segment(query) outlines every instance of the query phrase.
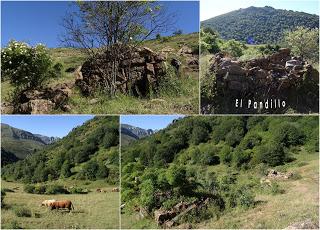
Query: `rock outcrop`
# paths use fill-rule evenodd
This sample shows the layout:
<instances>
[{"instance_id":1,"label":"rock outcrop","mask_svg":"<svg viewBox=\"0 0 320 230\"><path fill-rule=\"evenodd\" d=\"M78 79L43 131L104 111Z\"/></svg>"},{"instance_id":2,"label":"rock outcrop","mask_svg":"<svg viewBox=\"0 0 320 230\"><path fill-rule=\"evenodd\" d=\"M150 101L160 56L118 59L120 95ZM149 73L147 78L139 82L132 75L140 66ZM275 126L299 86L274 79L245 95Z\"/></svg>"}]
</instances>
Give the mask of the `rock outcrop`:
<instances>
[{"instance_id":1,"label":"rock outcrop","mask_svg":"<svg viewBox=\"0 0 320 230\"><path fill-rule=\"evenodd\" d=\"M160 78L165 75L166 71L165 62L166 58L164 55L158 54L146 47L140 48L129 46L123 46L119 45L115 47L117 51L117 61L114 60L114 55L110 52L106 52L98 56L94 59L87 60L76 72L76 84L80 89L83 95L87 96L92 95L100 89L109 92L112 87L115 91L127 94L131 93L134 95L143 97L149 94L151 89L152 90L157 88Z\"/></svg>"},{"instance_id":2,"label":"rock outcrop","mask_svg":"<svg viewBox=\"0 0 320 230\"><path fill-rule=\"evenodd\" d=\"M271 169L269 170L268 171L267 177L271 179L288 179L292 177L293 175L293 173L291 172L281 172Z\"/></svg>"},{"instance_id":3,"label":"rock outcrop","mask_svg":"<svg viewBox=\"0 0 320 230\"><path fill-rule=\"evenodd\" d=\"M52 113L53 110L61 109L63 111L69 111L70 107L68 105L68 100L71 95L72 91L73 84L63 83L64 84L59 84L53 87L49 87L37 90L25 90L17 97L17 101L12 105L12 111L8 111L9 113L28 114L45 114Z\"/></svg>"},{"instance_id":4,"label":"rock outcrop","mask_svg":"<svg viewBox=\"0 0 320 230\"><path fill-rule=\"evenodd\" d=\"M319 72L308 63L300 57L292 57L289 49L283 48L271 55L246 61L240 61L231 58L222 53L216 54L210 61L209 71L207 75L213 79L212 83L215 87L217 97L216 105L211 105L217 110L226 110L223 112L244 113L255 113L259 112L270 113L281 113L285 111L290 107L303 112L315 112L319 110L317 89ZM203 100L203 112L208 113L210 109L206 104L210 106L210 102ZM276 106L270 109L271 100L277 100ZM253 102L257 102L258 108L249 105L248 100ZM241 100L241 105L235 106L236 99ZM265 108L264 103L269 99L269 107ZM305 96L300 94L306 93Z\"/></svg>"}]
</instances>

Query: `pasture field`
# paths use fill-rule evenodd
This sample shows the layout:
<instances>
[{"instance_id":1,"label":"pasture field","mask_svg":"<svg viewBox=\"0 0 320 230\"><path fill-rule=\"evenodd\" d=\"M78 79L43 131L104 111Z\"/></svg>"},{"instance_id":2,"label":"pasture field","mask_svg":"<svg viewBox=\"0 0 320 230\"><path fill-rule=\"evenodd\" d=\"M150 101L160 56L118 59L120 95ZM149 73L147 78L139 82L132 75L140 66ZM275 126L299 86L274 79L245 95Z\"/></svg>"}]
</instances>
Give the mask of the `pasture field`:
<instances>
[{"instance_id":1,"label":"pasture field","mask_svg":"<svg viewBox=\"0 0 320 230\"><path fill-rule=\"evenodd\" d=\"M47 195L30 194L23 191L24 184L19 183L2 181L1 188L13 190L13 192L6 192L4 199L5 206L1 209L1 221L2 229L24 228L43 229L73 229L77 228L88 229L119 229L119 192L111 192L112 188L117 186L112 186L98 187L96 182L94 182L86 187L91 191L87 194L69 194ZM43 207L40 206L41 202L48 199L65 200L71 200L74 206L74 210L69 213L69 212L61 210L49 210L49 208ZM30 210L32 214L31 217L17 217L15 210L22 207ZM96 188L100 188L108 191L105 193L96 192Z\"/></svg>"},{"instance_id":2,"label":"pasture field","mask_svg":"<svg viewBox=\"0 0 320 230\"><path fill-rule=\"evenodd\" d=\"M284 165L275 167L276 170L291 172L297 177L286 180L277 180L278 188L284 191L276 194L266 193L265 191L256 189L255 194L255 200L256 204L254 208L250 209L235 208L234 210L224 213L220 216L199 222L193 220L190 226L194 229L282 229L294 223L309 220L317 224L319 220L319 158L318 153L311 154L306 153L302 147L299 154L294 155L295 161ZM123 213L121 216L121 228L150 229L160 228L151 217L142 219L137 211L136 213ZM260 180L261 177L255 171L239 171L240 175L239 179L243 182L251 180ZM219 165L217 166L211 166L210 170L220 173L224 173L228 170L228 166ZM186 228L182 225L175 228Z\"/></svg>"}]
</instances>

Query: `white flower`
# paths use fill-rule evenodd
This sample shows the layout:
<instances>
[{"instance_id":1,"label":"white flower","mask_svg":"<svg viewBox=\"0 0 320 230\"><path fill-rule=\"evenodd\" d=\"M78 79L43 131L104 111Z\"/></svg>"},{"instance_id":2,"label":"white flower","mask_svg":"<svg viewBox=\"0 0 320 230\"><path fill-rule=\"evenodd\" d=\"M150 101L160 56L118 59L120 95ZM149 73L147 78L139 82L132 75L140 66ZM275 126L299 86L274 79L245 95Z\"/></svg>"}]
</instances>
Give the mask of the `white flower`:
<instances>
[{"instance_id":1,"label":"white flower","mask_svg":"<svg viewBox=\"0 0 320 230\"><path fill-rule=\"evenodd\" d=\"M10 62L9 60L9 64L12 64L11 60Z\"/></svg>"}]
</instances>

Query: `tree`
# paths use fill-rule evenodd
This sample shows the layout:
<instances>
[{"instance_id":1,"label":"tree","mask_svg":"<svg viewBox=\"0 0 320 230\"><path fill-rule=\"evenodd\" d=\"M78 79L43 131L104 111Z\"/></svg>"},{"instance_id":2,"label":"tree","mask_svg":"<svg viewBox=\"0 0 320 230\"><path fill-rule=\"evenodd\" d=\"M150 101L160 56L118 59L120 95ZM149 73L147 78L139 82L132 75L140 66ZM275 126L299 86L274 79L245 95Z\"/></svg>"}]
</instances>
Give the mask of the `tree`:
<instances>
[{"instance_id":1,"label":"tree","mask_svg":"<svg viewBox=\"0 0 320 230\"><path fill-rule=\"evenodd\" d=\"M202 126L195 126L193 129L190 141L194 144L197 145L200 143L205 142L208 140L209 132L207 128Z\"/></svg>"},{"instance_id":2,"label":"tree","mask_svg":"<svg viewBox=\"0 0 320 230\"><path fill-rule=\"evenodd\" d=\"M225 42L224 41L221 47L221 50L225 51L232 55L234 57L239 57L243 55L243 50L247 48L246 45L240 42L233 39L232 39Z\"/></svg>"},{"instance_id":3,"label":"tree","mask_svg":"<svg viewBox=\"0 0 320 230\"><path fill-rule=\"evenodd\" d=\"M164 7L153 1L78 1L76 4L80 11L69 12L64 18L62 24L66 31L61 38L62 43L68 46L81 48L92 60L96 60L97 56L103 53L109 53L112 58L112 74L102 67L98 68L103 77L105 88L112 96L115 92L116 76L118 68L118 64L122 57L129 55L132 47L149 38L159 33L166 32L171 28L174 15L167 13ZM133 46L128 46L129 43Z\"/></svg>"},{"instance_id":4,"label":"tree","mask_svg":"<svg viewBox=\"0 0 320 230\"><path fill-rule=\"evenodd\" d=\"M67 178L71 176L71 165L69 161L67 159L63 164L61 168L61 173L60 175L65 178Z\"/></svg>"},{"instance_id":5,"label":"tree","mask_svg":"<svg viewBox=\"0 0 320 230\"><path fill-rule=\"evenodd\" d=\"M99 167L98 163L94 160L91 160L85 164L82 170L82 174L84 175L86 179L91 180L95 180L96 178L96 174L99 169Z\"/></svg>"},{"instance_id":6,"label":"tree","mask_svg":"<svg viewBox=\"0 0 320 230\"><path fill-rule=\"evenodd\" d=\"M206 51L210 53L216 53L220 51L220 47L219 47L221 42L220 35L216 32L210 28L203 28L205 29L201 29L200 34L201 39L200 42L200 48L201 52L205 52Z\"/></svg>"},{"instance_id":7,"label":"tree","mask_svg":"<svg viewBox=\"0 0 320 230\"><path fill-rule=\"evenodd\" d=\"M180 29L179 29L173 32L174 37L175 36L180 35L184 32Z\"/></svg>"},{"instance_id":8,"label":"tree","mask_svg":"<svg viewBox=\"0 0 320 230\"><path fill-rule=\"evenodd\" d=\"M282 144L276 141L272 141L262 146L259 146L258 151L257 149L257 154L256 159L257 157L257 163L265 163L271 166L275 166L284 164L288 158L286 152L285 152Z\"/></svg>"},{"instance_id":9,"label":"tree","mask_svg":"<svg viewBox=\"0 0 320 230\"><path fill-rule=\"evenodd\" d=\"M295 55L301 56L308 59L313 62L317 62L319 57L318 50L319 52L319 29L313 29L305 28L300 26L295 28L294 30L285 32L284 36L284 40L285 42L289 47Z\"/></svg>"}]
</instances>

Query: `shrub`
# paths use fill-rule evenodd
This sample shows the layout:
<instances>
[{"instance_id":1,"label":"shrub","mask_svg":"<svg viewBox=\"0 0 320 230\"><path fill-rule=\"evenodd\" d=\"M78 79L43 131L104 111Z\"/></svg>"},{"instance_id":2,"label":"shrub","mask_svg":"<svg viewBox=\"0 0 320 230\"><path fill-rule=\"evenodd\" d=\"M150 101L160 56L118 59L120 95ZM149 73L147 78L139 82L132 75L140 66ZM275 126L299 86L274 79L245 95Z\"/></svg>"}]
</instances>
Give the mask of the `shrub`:
<instances>
[{"instance_id":1,"label":"shrub","mask_svg":"<svg viewBox=\"0 0 320 230\"><path fill-rule=\"evenodd\" d=\"M180 35L184 32L180 29L179 29L175 31L174 30L173 35L176 35L174 36L179 35Z\"/></svg>"},{"instance_id":2,"label":"shrub","mask_svg":"<svg viewBox=\"0 0 320 230\"><path fill-rule=\"evenodd\" d=\"M241 207L248 208L253 207L255 203L254 200L254 195L251 191L240 189L242 190L238 190L238 191L240 194L239 200L239 204Z\"/></svg>"},{"instance_id":3,"label":"shrub","mask_svg":"<svg viewBox=\"0 0 320 230\"><path fill-rule=\"evenodd\" d=\"M1 190L1 207L4 207L4 203L3 200L6 195L6 193L2 188Z\"/></svg>"},{"instance_id":4,"label":"shrub","mask_svg":"<svg viewBox=\"0 0 320 230\"><path fill-rule=\"evenodd\" d=\"M280 188L279 184L275 182L272 182L271 184L270 191L272 195L281 194L283 194L285 191L284 190Z\"/></svg>"},{"instance_id":5,"label":"shrub","mask_svg":"<svg viewBox=\"0 0 320 230\"><path fill-rule=\"evenodd\" d=\"M30 184L26 184L24 187L24 191L28 193L34 193L35 187L35 186Z\"/></svg>"},{"instance_id":6,"label":"shrub","mask_svg":"<svg viewBox=\"0 0 320 230\"><path fill-rule=\"evenodd\" d=\"M283 148L282 144L276 141L272 141L262 146L260 146L258 147L256 156L255 156L257 164L258 163L264 163L269 165L270 166L275 166L282 165L286 162L287 158L287 155Z\"/></svg>"},{"instance_id":7,"label":"shrub","mask_svg":"<svg viewBox=\"0 0 320 230\"><path fill-rule=\"evenodd\" d=\"M230 54L234 57L239 57L243 55L243 51L247 48L246 45L240 42L233 39L227 41L222 44L221 49L222 50Z\"/></svg>"},{"instance_id":8,"label":"shrub","mask_svg":"<svg viewBox=\"0 0 320 230\"><path fill-rule=\"evenodd\" d=\"M6 47L2 49L1 54L2 63L1 64L1 70L4 78L8 78L13 85L21 89L29 89L38 88L42 86L46 81L50 79L61 75L62 64L58 64L54 65L52 58L50 57L48 49L43 45L39 44L34 47L32 47L25 43L12 40Z\"/></svg>"},{"instance_id":9,"label":"shrub","mask_svg":"<svg viewBox=\"0 0 320 230\"><path fill-rule=\"evenodd\" d=\"M224 145L220 151L219 153L221 161L225 164L230 165L230 164L232 160L232 154L233 150L232 147L225 145Z\"/></svg>"},{"instance_id":10,"label":"shrub","mask_svg":"<svg viewBox=\"0 0 320 230\"><path fill-rule=\"evenodd\" d=\"M74 188L70 188L68 191L69 193L74 194L87 194L88 192L88 190L80 187L72 187Z\"/></svg>"},{"instance_id":11,"label":"shrub","mask_svg":"<svg viewBox=\"0 0 320 230\"><path fill-rule=\"evenodd\" d=\"M141 190L141 192L140 201L141 205L149 210L153 210L152 209L155 205L156 200L154 195L155 191L155 188L152 181L150 180L145 180L145 182L144 180L140 186Z\"/></svg>"},{"instance_id":12,"label":"shrub","mask_svg":"<svg viewBox=\"0 0 320 230\"><path fill-rule=\"evenodd\" d=\"M275 140L283 144L283 145L287 147L291 146L295 146L303 143L304 137L304 136L301 130L294 124L287 122L285 122L280 124L273 130L274 140Z\"/></svg>"},{"instance_id":13,"label":"shrub","mask_svg":"<svg viewBox=\"0 0 320 230\"><path fill-rule=\"evenodd\" d=\"M17 221L13 220L14 221L11 221L9 229L22 229L19 225Z\"/></svg>"},{"instance_id":14,"label":"shrub","mask_svg":"<svg viewBox=\"0 0 320 230\"><path fill-rule=\"evenodd\" d=\"M310 60L314 62L318 62L319 56L318 49L319 51L319 30L318 28L312 29L302 27L298 27L294 29L295 30L285 32L284 36L284 40L287 45L291 48L293 54L296 55L301 56Z\"/></svg>"},{"instance_id":15,"label":"shrub","mask_svg":"<svg viewBox=\"0 0 320 230\"><path fill-rule=\"evenodd\" d=\"M17 207L14 209L14 213L15 213L17 217L31 217L32 215L32 213L30 209L22 207Z\"/></svg>"},{"instance_id":16,"label":"shrub","mask_svg":"<svg viewBox=\"0 0 320 230\"><path fill-rule=\"evenodd\" d=\"M54 184L50 184L52 185L48 185L46 189L45 194L67 194L69 193L66 189L65 190L63 186Z\"/></svg>"},{"instance_id":17,"label":"shrub","mask_svg":"<svg viewBox=\"0 0 320 230\"><path fill-rule=\"evenodd\" d=\"M33 191L33 193L38 194L42 194L46 193L46 186L44 185L36 185Z\"/></svg>"}]
</instances>

